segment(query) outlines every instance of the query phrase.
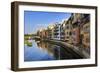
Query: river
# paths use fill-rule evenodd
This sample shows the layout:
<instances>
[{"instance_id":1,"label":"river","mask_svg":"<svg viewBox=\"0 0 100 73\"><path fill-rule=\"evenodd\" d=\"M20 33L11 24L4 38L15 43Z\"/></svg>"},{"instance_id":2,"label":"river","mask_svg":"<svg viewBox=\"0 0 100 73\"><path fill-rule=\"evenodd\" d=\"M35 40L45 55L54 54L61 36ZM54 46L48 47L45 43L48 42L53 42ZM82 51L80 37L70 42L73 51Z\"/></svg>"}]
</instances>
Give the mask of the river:
<instances>
[{"instance_id":1,"label":"river","mask_svg":"<svg viewBox=\"0 0 100 73\"><path fill-rule=\"evenodd\" d=\"M27 39L28 43L26 45L25 43L24 50L24 61L37 61L48 60L52 60L61 59L59 58L60 56L59 55L60 47L56 45L51 44L48 42L42 41L28 40ZM28 45L29 44L31 45ZM58 51L58 52L57 53L57 51ZM55 53L56 53L56 54L55 55Z\"/></svg>"},{"instance_id":2,"label":"river","mask_svg":"<svg viewBox=\"0 0 100 73\"><path fill-rule=\"evenodd\" d=\"M76 57L72 54L64 50L65 49L60 46L52 44L49 42L43 41L37 40L39 41L33 40L26 40L26 42L24 46L24 61L42 61L46 60L44 61L49 60L57 60L68 59L72 59L79 58L81 57Z\"/></svg>"}]
</instances>

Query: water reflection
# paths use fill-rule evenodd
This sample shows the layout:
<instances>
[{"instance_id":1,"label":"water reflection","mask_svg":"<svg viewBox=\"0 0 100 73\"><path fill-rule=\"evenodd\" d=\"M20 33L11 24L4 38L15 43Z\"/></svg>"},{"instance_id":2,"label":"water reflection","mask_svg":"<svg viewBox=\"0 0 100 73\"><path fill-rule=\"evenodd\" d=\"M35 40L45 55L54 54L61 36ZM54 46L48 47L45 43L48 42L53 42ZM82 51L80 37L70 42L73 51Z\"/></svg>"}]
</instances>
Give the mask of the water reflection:
<instances>
[{"instance_id":1,"label":"water reflection","mask_svg":"<svg viewBox=\"0 0 100 73\"><path fill-rule=\"evenodd\" d=\"M38 40L25 40L24 53L24 61L37 61L52 60L56 60L71 59L80 59L84 58L80 56L75 53L72 52L74 51L69 51L67 50L71 48L66 47L66 48L59 45L51 44L50 42Z\"/></svg>"},{"instance_id":2,"label":"water reflection","mask_svg":"<svg viewBox=\"0 0 100 73\"><path fill-rule=\"evenodd\" d=\"M24 49L24 61L42 61L42 60L56 60L56 59L59 59L59 50L60 50L59 47L56 45L51 44L49 42L46 42L47 41L25 40L25 47L24 47L25 49ZM55 51L57 51L57 53ZM56 50L55 50L56 49ZM58 50L58 51L57 51ZM56 53L56 54L55 53ZM57 55L57 56L56 56Z\"/></svg>"}]
</instances>

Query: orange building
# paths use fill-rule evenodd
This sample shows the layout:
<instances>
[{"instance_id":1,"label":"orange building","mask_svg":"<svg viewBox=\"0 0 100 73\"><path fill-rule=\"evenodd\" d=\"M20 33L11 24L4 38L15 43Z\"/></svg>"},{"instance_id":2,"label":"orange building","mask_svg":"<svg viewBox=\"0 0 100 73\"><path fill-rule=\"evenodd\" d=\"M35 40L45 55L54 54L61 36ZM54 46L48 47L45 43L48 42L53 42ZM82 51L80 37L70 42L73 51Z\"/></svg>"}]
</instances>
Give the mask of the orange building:
<instances>
[{"instance_id":1,"label":"orange building","mask_svg":"<svg viewBox=\"0 0 100 73\"><path fill-rule=\"evenodd\" d=\"M41 29L43 30L39 30L37 33L38 37L39 35L41 39L42 39L46 38L44 39L48 38L48 31L45 29Z\"/></svg>"},{"instance_id":2,"label":"orange building","mask_svg":"<svg viewBox=\"0 0 100 73\"><path fill-rule=\"evenodd\" d=\"M74 13L73 15L72 13L72 20L73 18L72 23L72 43L75 45L79 45L80 43L80 25L82 14L78 13Z\"/></svg>"},{"instance_id":3,"label":"orange building","mask_svg":"<svg viewBox=\"0 0 100 73\"><path fill-rule=\"evenodd\" d=\"M84 14L83 21L82 25L83 24L81 27L81 31L82 39L82 43L85 48L90 48L90 15L88 14Z\"/></svg>"},{"instance_id":4,"label":"orange building","mask_svg":"<svg viewBox=\"0 0 100 73\"><path fill-rule=\"evenodd\" d=\"M80 28L78 27L74 27L72 30L72 42L74 45L78 45L80 42Z\"/></svg>"}]
</instances>

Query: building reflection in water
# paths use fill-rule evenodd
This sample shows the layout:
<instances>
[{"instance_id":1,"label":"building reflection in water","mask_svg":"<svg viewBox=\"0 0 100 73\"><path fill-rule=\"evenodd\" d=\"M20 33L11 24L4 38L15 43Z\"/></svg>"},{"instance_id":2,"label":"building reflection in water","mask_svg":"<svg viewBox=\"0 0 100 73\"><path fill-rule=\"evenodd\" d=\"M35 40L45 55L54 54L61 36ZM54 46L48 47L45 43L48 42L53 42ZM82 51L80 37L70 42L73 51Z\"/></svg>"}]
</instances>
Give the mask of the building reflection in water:
<instances>
[{"instance_id":1,"label":"building reflection in water","mask_svg":"<svg viewBox=\"0 0 100 73\"><path fill-rule=\"evenodd\" d=\"M40 49L47 52L49 55L53 56L57 59L61 59L58 57L60 57L60 53L59 55L60 51L60 47L59 47L56 45L50 44L49 42L41 41L36 41L37 44Z\"/></svg>"},{"instance_id":2,"label":"building reflection in water","mask_svg":"<svg viewBox=\"0 0 100 73\"><path fill-rule=\"evenodd\" d=\"M52 60L57 60L72 59L81 59L81 57L75 56L76 55L65 50L67 49L68 49L66 46L66 49L65 48L58 45L53 44L49 42L38 40L39 41L33 40L30 41L32 42L26 41L28 42L24 43L28 45L25 45L24 56L24 61L37 61Z\"/></svg>"},{"instance_id":3,"label":"building reflection in water","mask_svg":"<svg viewBox=\"0 0 100 73\"><path fill-rule=\"evenodd\" d=\"M24 53L24 61L36 61L49 60L56 60L60 59L60 53L59 55L60 51L60 50L58 46L56 45L54 45L48 42L44 41L37 40L39 41L33 40L25 40Z\"/></svg>"}]
</instances>

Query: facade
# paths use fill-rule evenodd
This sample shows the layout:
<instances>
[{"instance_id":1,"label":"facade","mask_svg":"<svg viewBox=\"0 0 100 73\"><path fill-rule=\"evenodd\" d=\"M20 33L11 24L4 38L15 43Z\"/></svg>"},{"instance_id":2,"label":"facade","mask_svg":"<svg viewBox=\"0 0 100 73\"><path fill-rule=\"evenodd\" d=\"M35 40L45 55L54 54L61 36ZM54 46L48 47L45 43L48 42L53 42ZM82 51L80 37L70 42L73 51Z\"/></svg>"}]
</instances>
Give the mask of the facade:
<instances>
[{"instance_id":1,"label":"facade","mask_svg":"<svg viewBox=\"0 0 100 73\"><path fill-rule=\"evenodd\" d=\"M53 35L54 35L53 39L56 40L60 40L60 28L61 24L60 23L56 23L54 24Z\"/></svg>"},{"instance_id":2,"label":"facade","mask_svg":"<svg viewBox=\"0 0 100 73\"><path fill-rule=\"evenodd\" d=\"M90 35L88 30L90 29L89 25L91 24L89 23L88 23L84 25L83 28L84 29L83 40L82 41L85 47L89 48L90 42Z\"/></svg>"},{"instance_id":3,"label":"facade","mask_svg":"<svg viewBox=\"0 0 100 73\"><path fill-rule=\"evenodd\" d=\"M54 37L54 25L49 25L47 28L48 35L48 39L53 39Z\"/></svg>"},{"instance_id":4,"label":"facade","mask_svg":"<svg viewBox=\"0 0 100 73\"><path fill-rule=\"evenodd\" d=\"M88 14L84 14L83 16L81 28L82 41L83 46L88 49L90 48L90 15Z\"/></svg>"},{"instance_id":5,"label":"facade","mask_svg":"<svg viewBox=\"0 0 100 73\"><path fill-rule=\"evenodd\" d=\"M60 27L60 39L61 41L65 41L65 22L63 22Z\"/></svg>"},{"instance_id":6,"label":"facade","mask_svg":"<svg viewBox=\"0 0 100 73\"><path fill-rule=\"evenodd\" d=\"M79 27L74 27L72 31L72 42L74 45L78 45L80 42L80 31ZM74 24L74 26L75 26L75 25Z\"/></svg>"},{"instance_id":7,"label":"facade","mask_svg":"<svg viewBox=\"0 0 100 73\"><path fill-rule=\"evenodd\" d=\"M73 17L72 24L72 28L73 26L72 31L72 40L74 45L81 45L84 49L85 50L89 53L90 51L90 15L88 14L82 14L76 13L71 16Z\"/></svg>"},{"instance_id":8,"label":"facade","mask_svg":"<svg viewBox=\"0 0 100 73\"><path fill-rule=\"evenodd\" d=\"M41 39L48 38L48 31L45 29L40 29L42 30L38 30L37 34L40 38Z\"/></svg>"},{"instance_id":9,"label":"facade","mask_svg":"<svg viewBox=\"0 0 100 73\"><path fill-rule=\"evenodd\" d=\"M54 31L54 24L50 25L49 24L47 31L48 29L48 39L53 39L54 37L54 33L53 35Z\"/></svg>"},{"instance_id":10,"label":"facade","mask_svg":"<svg viewBox=\"0 0 100 73\"><path fill-rule=\"evenodd\" d=\"M68 43L72 43L72 22L71 17L66 21L65 22L65 41Z\"/></svg>"},{"instance_id":11,"label":"facade","mask_svg":"<svg viewBox=\"0 0 100 73\"><path fill-rule=\"evenodd\" d=\"M72 40L74 45L80 45L80 28L81 22L82 14L78 13L74 13L73 15L72 13Z\"/></svg>"}]
</instances>

